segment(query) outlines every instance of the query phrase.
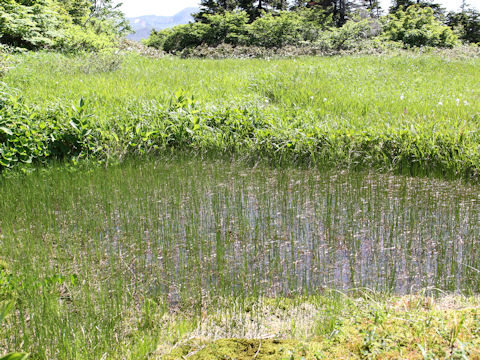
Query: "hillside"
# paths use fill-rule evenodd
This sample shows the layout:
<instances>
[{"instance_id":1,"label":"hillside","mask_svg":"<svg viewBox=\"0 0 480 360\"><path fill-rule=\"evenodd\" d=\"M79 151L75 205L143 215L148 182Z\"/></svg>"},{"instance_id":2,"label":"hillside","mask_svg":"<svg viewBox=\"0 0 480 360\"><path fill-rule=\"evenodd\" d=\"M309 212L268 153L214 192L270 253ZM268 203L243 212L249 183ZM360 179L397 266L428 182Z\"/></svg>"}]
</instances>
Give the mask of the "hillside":
<instances>
[{"instance_id":1,"label":"hillside","mask_svg":"<svg viewBox=\"0 0 480 360\"><path fill-rule=\"evenodd\" d=\"M185 24L193 20L191 14L199 10L194 7L189 7L172 16L165 16L147 15L138 17L128 18L133 30L136 32L128 36L129 40L134 40L138 41L145 38L149 36L152 29L156 29L158 30L167 28L182 24Z\"/></svg>"}]
</instances>

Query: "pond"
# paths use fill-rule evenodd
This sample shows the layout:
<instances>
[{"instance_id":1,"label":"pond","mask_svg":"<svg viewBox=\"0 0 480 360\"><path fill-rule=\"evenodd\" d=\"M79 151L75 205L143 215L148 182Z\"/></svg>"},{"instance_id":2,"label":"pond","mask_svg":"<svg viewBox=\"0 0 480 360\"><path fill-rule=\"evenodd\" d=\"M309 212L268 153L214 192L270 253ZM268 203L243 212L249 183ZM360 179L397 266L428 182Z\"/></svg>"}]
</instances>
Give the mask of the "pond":
<instances>
[{"instance_id":1,"label":"pond","mask_svg":"<svg viewBox=\"0 0 480 360\"><path fill-rule=\"evenodd\" d=\"M403 294L422 291L437 292L479 293L480 287L480 191L478 187L461 183L374 173L290 168L272 168L261 165L250 167L234 162L177 159L131 162L119 166L88 171L49 170L18 179L3 179L0 207L4 253L24 260L24 266L37 274L74 274L91 286L129 294L165 298L174 303L191 298L218 296L288 296L317 293L329 288L342 290L364 288L384 292Z\"/></svg>"}]
</instances>

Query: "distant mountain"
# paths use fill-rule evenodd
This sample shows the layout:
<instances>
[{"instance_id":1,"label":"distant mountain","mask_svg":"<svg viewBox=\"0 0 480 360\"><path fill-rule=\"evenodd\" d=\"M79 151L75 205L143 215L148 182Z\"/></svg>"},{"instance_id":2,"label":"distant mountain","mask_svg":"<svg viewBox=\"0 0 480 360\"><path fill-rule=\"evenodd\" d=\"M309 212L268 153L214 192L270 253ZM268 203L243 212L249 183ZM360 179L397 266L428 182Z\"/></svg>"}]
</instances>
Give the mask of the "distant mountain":
<instances>
[{"instance_id":1,"label":"distant mountain","mask_svg":"<svg viewBox=\"0 0 480 360\"><path fill-rule=\"evenodd\" d=\"M191 14L196 12L200 9L193 7L189 7L172 16L161 16L151 15L129 18L132 29L136 32L127 36L128 39L138 41L145 38L148 38L152 29L160 30L182 24L186 24L194 19Z\"/></svg>"}]
</instances>

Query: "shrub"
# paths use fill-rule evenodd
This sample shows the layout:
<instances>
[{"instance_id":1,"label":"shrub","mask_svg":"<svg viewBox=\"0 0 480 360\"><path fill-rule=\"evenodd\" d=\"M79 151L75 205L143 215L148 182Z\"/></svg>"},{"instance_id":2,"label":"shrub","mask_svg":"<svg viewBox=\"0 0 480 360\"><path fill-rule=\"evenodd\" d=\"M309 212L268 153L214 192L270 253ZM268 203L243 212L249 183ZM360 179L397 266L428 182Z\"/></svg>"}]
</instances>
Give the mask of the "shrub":
<instances>
[{"instance_id":1,"label":"shrub","mask_svg":"<svg viewBox=\"0 0 480 360\"><path fill-rule=\"evenodd\" d=\"M31 49L35 49L45 47L51 47L54 43L54 39L61 35L58 31L60 24L58 14L47 0L40 0L35 2L29 6L18 3L14 0L4 0L0 5L0 42L9 45Z\"/></svg>"},{"instance_id":2,"label":"shrub","mask_svg":"<svg viewBox=\"0 0 480 360\"><path fill-rule=\"evenodd\" d=\"M429 7L423 8L416 6L410 6L405 10L401 9L395 13L388 16L383 30L384 37L389 40L402 42L408 46L414 46L453 47L457 42L458 38L448 26L443 25L435 19L433 10Z\"/></svg>"},{"instance_id":3,"label":"shrub","mask_svg":"<svg viewBox=\"0 0 480 360\"><path fill-rule=\"evenodd\" d=\"M141 42L146 46L154 48L158 50L164 50L164 45L165 41L169 35L171 35L174 30L175 29L170 28L158 31L154 29L151 31L150 35L147 39L143 39Z\"/></svg>"},{"instance_id":4,"label":"shrub","mask_svg":"<svg viewBox=\"0 0 480 360\"><path fill-rule=\"evenodd\" d=\"M96 51L115 46L117 36L124 34L128 30L121 21L122 17L118 11L110 11L97 12L104 15L93 16L95 12L90 17L86 14L91 11L92 5L90 1L68 1L46 0L27 1L15 0L1 0L0 5L0 43L15 47L25 48L30 50L45 49L57 49L65 51L77 51L81 50ZM110 18L103 13L110 14L115 18Z\"/></svg>"},{"instance_id":5,"label":"shrub","mask_svg":"<svg viewBox=\"0 0 480 360\"><path fill-rule=\"evenodd\" d=\"M209 25L201 23L195 23L193 24L181 25L177 26L171 30L168 30L163 41L163 50L167 52L173 52L180 51L186 48L190 48L195 47L201 45L204 41L205 35L208 30Z\"/></svg>"},{"instance_id":6,"label":"shrub","mask_svg":"<svg viewBox=\"0 0 480 360\"><path fill-rule=\"evenodd\" d=\"M204 43L210 46L216 46L222 43L234 45L244 44L247 40L247 36L248 30L247 26L249 18L246 12L242 11L238 12L227 12L224 14L219 14L209 15L204 17L204 23L209 25L208 31L205 34Z\"/></svg>"},{"instance_id":7,"label":"shrub","mask_svg":"<svg viewBox=\"0 0 480 360\"><path fill-rule=\"evenodd\" d=\"M347 21L341 28L333 28L328 31L323 32L316 43L325 51L333 51L335 52L344 50L348 50L356 48L360 48L360 44L365 40L376 36L377 32L375 31L376 23L371 20L366 19L358 21L351 20Z\"/></svg>"},{"instance_id":8,"label":"shrub","mask_svg":"<svg viewBox=\"0 0 480 360\"><path fill-rule=\"evenodd\" d=\"M250 39L249 44L264 47L282 47L288 45L297 45L304 39L303 34L305 26L300 15L294 12L282 12L278 15L270 13L259 18L252 23L249 28Z\"/></svg>"},{"instance_id":9,"label":"shrub","mask_svg":"<svg viewBox=\"0 0 480 360\"><path fill-rule=\"evenodd\" d=\"M214 47L224 43L235 46L258 46L268 48L277 48L290 45L298 45L302 43L318 39L322 32L332 25L332 17L321 10L309 9L303 9L296 11L283 11L275 14L269 13L249 24L249 15L243 11L226 12L221 14L203 15L202 22L193 23L177 26L173 28L159 31L153 30L149 38L144 43L149 46L169 52L179 52L185 49L191 49L203 45Z\"/></svg>"},{"instance_id":10,"label":"shrub","mask_svg":"<svg viewBox=\"0 0 480 360\"><path fill-rule=\"evenodd\" d=\"M149 46L164 50L168 52L175 52L205 44L209 46L216 46L223 43L237 45L245 43L247 38L247 30L248 16L246 12L227 12L223 14L204 15L203 22L180 25L173 28L160 31L153 30L149 38L144 42Z\"/></svg>"},{"instance_id":11,"label":"shrub","mask_svg":"<svg viewBox=\"0 0 480 360\"><path fill-rule=\"evenodd\" d=\"M294 11L283 11L276 13L268 13L248 24L248 14L244 12L229 12L211 15L204 14L201 22L177 26L173 28L160 31L153 31L150 37L144 43L155 48L174 53L179 53L183 56L189 56L193 53L211 53L210 49L221 45L223 50L218 55L224 56L225 45L230 45L234 47L252 47L270 49L277 49L294 46L298 47L313 46L324 52L341 51L359 47L359 42L377 35L381 27L379 23L371 19L360 19L350 20L340 28L333 27L332 15L320 9L312 9L304 8ZM252 56L257 56L259 49L253 51ZM201 47L200 52L192 49Z\"/></svg>"},{"instance_id":12,"label":"shrub","mask_svg":"<svg viewBox=\"0 0 480 360\"><path fill-rule=\"evenodd\" d=\"M104 33L97 34L92 29L88 28L83 29L77 25L69 24L64 30L61 35L56 38L54 44L54 48L67 52L90 51L98 51L108 49L112 49L115 45L115 38Z\"/></svg>"}]
</instances>

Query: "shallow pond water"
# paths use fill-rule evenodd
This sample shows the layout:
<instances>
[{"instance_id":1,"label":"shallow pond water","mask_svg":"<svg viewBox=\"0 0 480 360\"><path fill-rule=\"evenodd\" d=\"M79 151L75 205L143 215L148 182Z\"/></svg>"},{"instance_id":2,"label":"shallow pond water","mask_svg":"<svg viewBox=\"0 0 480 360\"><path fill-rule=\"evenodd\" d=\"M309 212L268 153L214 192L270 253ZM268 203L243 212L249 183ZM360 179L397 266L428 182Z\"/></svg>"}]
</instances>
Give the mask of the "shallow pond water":
<instances>
[{"instance_id":1,"label":"shallow pond water","mask_svg":"<svg viewBox=\"0 0 480 360\"><path fill-rule=\"evenodd\" d=\"M21 179L4 180L0 187L9 189L0 200L0 226L6 236L14 240L9 245L24 248L38 266L67 273L82 272L84 279L95 278L103 286L116 286L131 292L167 298L174 302L196 296L287 295L316 292L326 289L366 288L403 294L422 290L476 293L480 291L480 191L478 187L460 183L365 172L351 172L253 167L222 161L177 160L163 161L157 160L83 172L52 171Z\"/></svg>"}]
</instances>

